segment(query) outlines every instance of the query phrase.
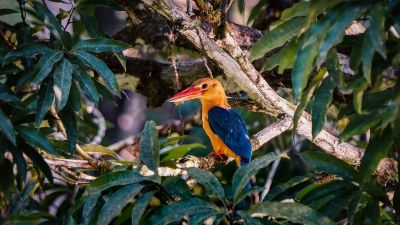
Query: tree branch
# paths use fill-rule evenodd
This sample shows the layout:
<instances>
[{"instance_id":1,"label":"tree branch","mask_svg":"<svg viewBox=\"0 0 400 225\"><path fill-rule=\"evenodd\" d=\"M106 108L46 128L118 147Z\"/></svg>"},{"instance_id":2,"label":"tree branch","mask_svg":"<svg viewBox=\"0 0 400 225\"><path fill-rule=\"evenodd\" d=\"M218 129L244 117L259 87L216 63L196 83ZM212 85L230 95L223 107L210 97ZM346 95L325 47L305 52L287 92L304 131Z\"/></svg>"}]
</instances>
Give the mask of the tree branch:
<instances>
[{"instance_id":1,"label":"tree branch","mask_svg":"<svg viewBox=\"0 0 400 225\"><path fill-rule=\"evenodd\" d=\"M144 0L145 5L149 8L155 10L158 14L162 15L173 24L177 24L177 31L191 43L201 52L206 55L217 64L227 77L234 80L250 97L258 103L271 115L275 117L279 115L284 114L291 118L293 117L296 106L279 96L262 77L250 62L247 57L232 37L231 35L227 34L225 39L217 43L209 38L207 34L197 26L198 22L193 20L185 13L180 10L170 1L163 1L159 0L155 1ZM299 120L299 124L296 132L311 141L322 149L354 165L359 165L363 154L361 149L346 142L340 144L338 137L331 134L326 130L322 130L320 134L313 140L311 133L311 123L309 114L303 113ZM382 161L376 173L379 177L388 175L384 171L391 171L396 172L391 176L386 179L396 179L397 173L397 162L391 159L387 159ZM124 6L129 8L129 3L125 3ZM385 167L385 170L380 169Z\"/></svg>"}]
</instances>

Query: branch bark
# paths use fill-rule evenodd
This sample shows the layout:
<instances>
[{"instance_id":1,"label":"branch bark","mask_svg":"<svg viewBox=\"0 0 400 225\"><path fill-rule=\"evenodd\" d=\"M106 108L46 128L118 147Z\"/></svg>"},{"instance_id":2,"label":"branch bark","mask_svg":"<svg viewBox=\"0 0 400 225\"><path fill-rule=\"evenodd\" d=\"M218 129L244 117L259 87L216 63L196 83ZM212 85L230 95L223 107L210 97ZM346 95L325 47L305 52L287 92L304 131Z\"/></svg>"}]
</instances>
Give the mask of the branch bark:
<instances>
[{"instance_id":1,"label":"branch bark","mask_svg":"<svg viewBox=\"0 0 400 225\"><path fill-rule=\"evenodd\" d=\"M275 117L284 113L289 119L293 117L296 106L292 104L278 95L263 78L250 62L247 57L229 33L225 39L216 42L210 39L208 35L198 25L198 21L192 19L185 13L180 10L170 1L155 0L157 1L144 0L145 6L164 16L168 21L176 25L177 31L191 43L201 52L217 64L227 77L234 80L250 97L258 103L271 115ZM351 164L359 166L363 153L361 149L346 142L340 144L338 138L324 129L315 139L312 140L310 115L304 112L299 120L299 125L296 132L311 141L322 149ZM397 175L397 162L390 159L384 159L381 163L376 172L378 177L385 177L388 179L396 179ZM123 6L129 9L130 4L124 1ZM392 173L388 176L387 171Z\"/></svg>"}]
</instances>

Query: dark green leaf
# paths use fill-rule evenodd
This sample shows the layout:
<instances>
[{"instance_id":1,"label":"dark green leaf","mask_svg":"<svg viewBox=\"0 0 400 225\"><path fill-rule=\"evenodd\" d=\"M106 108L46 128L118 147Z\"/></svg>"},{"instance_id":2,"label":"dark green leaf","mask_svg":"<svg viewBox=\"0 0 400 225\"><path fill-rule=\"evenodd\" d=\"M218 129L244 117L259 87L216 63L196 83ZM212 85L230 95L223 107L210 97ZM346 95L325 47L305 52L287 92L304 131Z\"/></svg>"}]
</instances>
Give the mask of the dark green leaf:
<instances>
[{"instance_id":1,"label":"dark green leaf","mask_svg":"<svg viewBox=\"0 0 400 225\"><path fill-rule=\"evenodd\" d=\"M47 52L51 51L48 47L43 45L33 44L31 42L31 44L23 46L13 51L11 51L4 57L3 64L5 64L11 62L13 59L18 58L20 57L31 58L39 54L43 54Z\"/></svg>"},{"instance_id":2,"label":"dark green leaf","mask_svg":"<svg viewBox=\"0 0 400 225\"><path fill-rule=\"evenodd\" d=\"M292 178L286 182L282 184L277 185L271 188L270 192L268 194L265 199L266 200L271 200L283 193L287 190L301 183L308 181L310 178L310 176L297 176Z\"/></svg>"},{"instance_id":3,"label":"dark green leaf","mask_svg":"<svg viewBox=\"0 0 400 225\"><path fill-rule=\"evenodd\" d=\"M354 118L352 120L351 118L349 123L340 136L340 142L344 141L352 137L353 136L358 135L364 133L370 128L376 125L380 122L382 118L385 118L392 113L392 110L388 108L384 108L374 111L373 111L367 114L358 115Z\"/></svg>"},{"instance_id":4,"label":"dark green leaf","mask_svg":"<svg viewBox=\"0 0 400 225\"><path fill-rule=\"evenodd\" d=\"M334 156L324 152L318 151L307 151L303 153L302 152L301 156L308 166L315 170L337 175L341 177L349 179L353 179L356 177L357 171L347 163L339 159Z\"/></svg>"},{"instance_id":5,"label":"dark green leaf","mask_svg":"<svg viewBox=\"0 0 400 225\"><path fill-rule=\"evenodd\" d=\"M93 39L81 40L73 46L73 50L87 51L92 52L98 53L103 52L112 52L116 53L117 52L121 52L126 49L130 47L130 45L120 41L112 39L104 38L97 38Z\"/></svg>"},{"instance_id":6,"label":"dark green leaf","mask_svg":"<svg viewBox=\"0 0 400 225\"><path fill-rule=\"evenodd\" d=\"M262 203L257 204L251 207L248 212L251 214L257 213L257 215L268 216L278 218L283 218L288 220L294 223L298 223L310 225L334 225L335 223L328 218L320 214L316 211L306 206L299 203L293 203L285 202L287 203L275 202L269 202L267 201Z\"/></svg>"},{"instance_id":7,"label":"dark green leaf","mask_svg":"<svg viewBox=\"0 0 400 225\"><path fill-rule=\"evenodd\" d=\"M213 211L219 211L218 207L213 204L212 203L199 198L191 198L191 199L184 201L167 205L163 207L152 215L149 221L149 224L156 225L168 224L176 221L180 221L185 216L192 215L196 213L199 213Z\"/></svg>"},{"instance_id":8,"label":"dark green leaf","mask_svg":"<svg viewBox=\"0 0 400 225\"><path fill-rule=\"evenodd\" d=\"M204 187L209 195L214 195L220 199L223 200L225 197L225 193L221 185L216 177L209 171L204 170L197 168L188 168L187 171L189 176L193 178L203 187Z\"/></svg>"},{"instance_id":9,"label":"dark green leaf","mask_svg":"<svg viewBox=\"0 0 400 225\"><path fill-rule=\"evenodd\" d=\"M119 95L119 87L114 75L112 71L108 68L106 64L96 57L89 53L82 51L74 51L73 54L79 59L87 66L93 69L98 73L99 73L107 85L108 89L115 95Z\"/></svg>"},{"instance_id":10,"label":"dark green leaf","mask_svg":"<svg viewBox=\"0 0 400 225\"><path fill-rule=\"evenodd\" d=\"M372 62L374 55L375 50L373 46L372 40L370 35L364 35L363 42L363 47L361 53L361 57L363 73L366 80L370 83L371 81L371 72Z\"/></svg>"},{"instance_id":11,"label":"dark green leaf","mask_svg":"<svg viewBox=\"0 0 400 225\"><path fill-rule=\"evenodd\" d=\"M294 64L292 72L292 76L293 94L295 99L299 98L303 90L306 86L307 84L308 78L313 69L313 66L314 60L318 52L318 44L312 44L314 45L309 45L303 49L302 48L298 48L298 50L296 60Z\"/></svg>"},{"instance_id":12,"label":"dark green leaf","mask_svg":"<svg viewBox=\"0 0 400 225\"><path fill-rule=\"evenodd\" d=\"M130 184L132 185L127 185L123 187L109 195L107 199L99 213L99 216L97 220L97 224L100 225L106 225L110 223L114 217L118 216L121 212L124 207L130 202L134 200L132 199L140 192L143 187L143 185L137 184Z\"/></svg>"},{"instance_id":13,"label":"dark green leaf","mask_svg":"<svg viewBox=\"0 0 400 225\"><path fill-rule=\"evenodd\" d=\"M35 121L36 127L39 127L41 122L45 116L52 104L54 100L53 82L52 79L48 79L48 81L44 81L41 86L38 95L37 112L35 117Z\"/></svg>"},{"instance_id":14,"label":"dark green leaf","mask_svg":"<svg viewBox=\"0 0 400 225\"><path fill-rule=\"evenodd\" d=\"M10 141L15 145L16 145L16 140L15 131L13 126L10 120L4 112L0 108L0 130L7 138Z\"/></svg>"},{"instance_id":15,"label":"dark green leaf","mask_svg":"<svg viewBox=\"0 0 400 225\"><path fill-rule=\"evenodd\" d=\"M270 57L266 59L265 63L264 63L260 72L269 71L270 71L275 68L275 67L279 65L279 62L282 52L283 51L279 50Z\"/></svg>"},{"instance_id":16,"label":"dark green leaf","mask_svg":"<svg viewBox=\"0 0 400 225\"><path fill-rule=\"evenodd\" d=\"M10 195L10 191L12 193L14 192L11 188L14 183L14 179L13 166L9 159L2 159L0 163L0 170L2 174L2 179L0 179L0 183L2 194L3 192L4 200L8 201Z\"/></svg>"},{"instance_id":17,"label":"dark green leaf","mask_svg":"<svg viewBox=\"0 0 400 225\"><path fill-rule=\"evenodd\" d=\"M65 127L66 131L68 144L69 150L72 153L74 153L76 149L76 145L78 138L77 124L76 120L75 115L72 109L68 106L59 112L60 119L61 119Z\"/></svg>"},{"instance_id":18,"label":"dark green leaf","mask_svg":"<svg viewBox=\"0 0 400 225\"><path fill-rule=\"evenodd\" d=\"M246 197L256 193L258 193L264 190L264 187L252 187L250 188L245 190L238 195L238 196L235 200L233 204L235 206L245 199Z\"/></svg>"},{"instance_id":19,"label":"dark green leaf","mask_svg":"<svg viewBox=\"0 0 400 225\"><path fill-rule=\"evenodd\" d=\"M367 149L366 150L362 159L359 172L359 180L362 185L365 185L367 181L371 178L380 161L385 157L386 157L393 143L393 139L391 137L391 132L390 128L386 128L383 132L379 133L371 139Z\"/></svg>"},{"instance_id":20,"label":"dark green leaf","mask_svg":"<svg viewBox=\"0 0 400 225\"><path fill-rule=\"evenodd\" d=\"M102 175L88 185L85 191L84 195L87 195L92 194L96 192L100 192L114 186L120 185L124 185L136 183L143 181L149 181L158 183L159 182L157 178L153 176L143 176L138 173L134 171L118 171L114 172L110 172L103 175Z\"/></svg>"},{"instance_id":21,"label":"dark green leaf","mask_svg":"<svg viewBox=\"0 0 400 225\"><path fill-rule=\"evenodd\" d=\"M242 14L244 13L246 2L245 4L245 0L238 0L237 4L238 3L239 12Z\"/></svg>"},{"instance_id":22,"label":"dark green leaf","mask_svg":"<svg viewBox=\"0 0 400 225\"><path fill-rule=\"evenodd\" d=\"M75 67L74 70L74 78L77 79L78 82L81 89L90 100L97 105L98 105L99 101L99 95L97 91L96 87L91 77L87 74L85 70L80 67Z\"/></svg>"},{"instance_id":23,"label":"dark green leaf","mask_svg":"<svg viewBox=\"0 0 400 225\"><path fill-rule=\"evenodd\" d=\"M332 182L322 184L314 183L304 188L296 194L295 198L297 201L301 201L302 203L309 204L323 197L339 191L344 191L342 190L350 191L355 189L355 186L350 181L336 180L330 181Z\"/></svg>"},{"instance_id":24,"label":"dark green leaf","mask_svg":"<svg viewBox=\"0 0 400 225\"><path fill-rule=\"evenodd\" d=\"M158 131L156 127L156 123L153 121L146 121L141 137L140 142L140 151L141 149L140 159L148 168L158 174L158 168L160 160L159 155L159 146Z\"/></svg>"},{"instance_id":25,"label":"dark green leaf","mask_svg":"<svg viewBox=\"0 0 400 225\"><path fill-rule=\"evenodd\" d=\"M34 1L33 6L37 15L42 19L48 29L60 40L64 40L64 32L62 26L60 22L54 15L46 6L41 4L41 3Z\"/></svg>"},{"instance_id":26,"label":"dark green leaf","mask_svg":"<svg viewBox=\"0 0 400 225\"><path fill-rule=\"evenodd\" d=\"M329 106L332 101L333 97L333 92L336 85L337 78L333 75L328 75L322 82L321 84L316 91L312 106L312 136L314 140L316 137L323 128L324 124L326 120L326 114Z\"/></svg>"},{"instance_id":27,"label":"dark green leaf","mask_svg":"<svg viewBox=\"0 0 400 225\"><path fill-rule=\"evenodd\" d=\"M296 39L288 43L286 47L282 50L279 61L279 68L278 73L281 74L283 73L285 69L290 69L292 68L294 63L295 63L297 50L298 46L298 40Z\"/></svg>"},{"instance_id":28,"label":"dark green leaf","mask_svg":"<svg viewBox=\"0 0 400 225\"><path fill-rule=\"evenodd\" d=\"M46 177L48 181L52 184L53 184L53 176L50 168L41 155L33 148L27 144L22 144L20 146L25 154L32 160L33 164L41 170Z\"/></svg>"},{"instance_id":29,"label":"dark green leaf","mask_svg":"<svg viewBox=\"0 0 400 225\"><path fill-rule=\"evenodd\" d=\"M11 146L10 148L13 158L14 163L16 163L17 167L17 173L21 181L24 182L26 178L27 172L27 167L25 159L21 150L20 149L15 147L16 146Z\"/></svg>"},{"instance_id":30,"label":"dark green leaf","mask_svg":"<svg viewBox=\"0 0 400 225\"><path fill-rule=\"evenodd\" d=\"M260 13L260 12L265 4L266 4L267 1L265 0L260 0L257 4L257 5L253 7L249 16L247 20L247 24L249 24L254 21L254 20Z\"/></svg>"},{"instance_id":31,"label":"dark green leaf","mask_svg":"<svg viewBox=\"0 0 400 225\"><path fill-rule=\"evenodd\" d=\"M370 16L371 16L370 20L368 33L377 52L379 52L384 59L386 59L386 53L387 51L385 45L385 16L384 7L381 2L377 2L372 9Z\"/></svg>"},{"instance_id":32,"label":"dark green leaf","mask_svg":"<svg viewBox=\"0 0 400 225\"><path fill-rule=\"evenodd\" d=\"M0 9L0 16L6 15L10 14L19 13L17 10L13 9L3 8L4 9Z\"/></svg>"},{"instance_id":33,"label":"dark green leaf","mask_svg":"<svg viewBox=\"0 0 400 225\"><path fill-rule=\"evenodd\" d=\"M362 37L358 37L358 38L351 51L350 59L349 63L350 67L353 71L358 71L358 68L361 63L361 56L363 48L363 42Z\"/></svg>"},{"instance_id":34,"label":"dark green leaf","mask_svg":"<svg viewBox=\"0 0 400 225\"><path fill-rule=\"evenodd\" d=\"M31 83L34 85L38 85L38 83L45 79L50 73L52 71L53 67L54 64L63 58L63 53L60 51L49 51L42 55L39 61L36 66L37 73Z\"/></svg>"},{"instance_id":35,"label":"dark green leaf","mask_svg":"<svg viewBox=\"0 0 400 225\"><path fill-rule=\"evenodd\" d=\"M298 34L298 33L303 27L305 23L305 18L295 18L277 27L268 33L264 36L255 44L251 50L251 60L253 61L262 57L271 50L281 46L287 42L291 38Z\"/></svg>"},{"instance_id":36,"label":"dark green leaf","mask_svg":"<svg viewBox=\"0 0 400 225\"><path fill-rule=\"evenodd\" d=\"M19 135L27 142L34 146L38 147L53 155L60 155L60 152L54 148L54 147L46 137L39 133L39 131L26 126L17 126L16 129Z\"/></svg>"},{"instance_id":37,"label":"dark green leaf","mask_svg":"<svg viewBox=\"0 0 400 225\"><path fill-rule=\"evenodd\" d=\"M148 205L154 194L154 192L147 192L140 198L136 201L134 207L132 208L131 219L131 225L138 225Z\"/></svg>"},{"instance_id":38,"label":"dark green leaf","mask_svg":"<svg viewBox=\"0 0 400 225\"><path fill-rule=\"evenodd\" d=\"M113 9L117 11L121 11L124 9L114 0L81 0L83 1L79 1L78 6L80 9L83 5L85 7L89 5L89 6L91 5L102 6L107 7Z\"/></svg>"},{"instance_id":39,"label":"dark green leaf","mask_svg":"<svg viewBox=\"0 0 400 225\"><path fill-rule=\"evenodd\" d=\"M67 58L63 58L59 65L55 70L54 75L54 90L56 102L57 102L56 107L57 111L61 110L65 105L67 102L69 95L71 85L73 68L72 65Z\"/></svg>"},{"instance_id":40,"label":"dark green leaf","mask_svg":"<svg viewBox=\"0 0 400 225\"><path fill-rule=\"evenodd\" d=\"M309 12L309 8L310 2L308 1L302 1L295 3L293 6L288 8L283 11L281 16L278 22L279 23L287 21L293 18L298 17L307 16Z\"/></svg>"},{"instance_id":41,"label":"dark green leaf","mask_svg":"<svg viewBox=\"0 0 400 225\"><path fill-rule=\"evenodd\" d=\"M330 28L328 34L322 42L319 51L317 62L317 67L319 67L325 60L327 56L330 49L337 44L343 39L344 34L344 30L359 16L366 11L367 7L362 4L358 5L354 4L352 6L348 5L342 8L336 8L339 12L337 16L338 20L335 21Z\"/></svg>"},{"instance_id":42,"label":"dark green leaf","mask_svg":"<svg viewBox=\"0 0 400 225\"><path fill-rule=\"evenodd\" d=\"M79 12L80 20L80 22L85 26L86 30L92 38L93 37L100 37L105 35L99 30L99 29L95 15L94 16L95 9L94 5L85 5L85 7L80 7L76 10Z\"/></svg>"},{"instance_id":43,"label":"dark green leaf","mask_svg":"<svg viewBox=\"0 0 400 225\"><path fill-rule=\"evenodd\" d=\"M238 211L237 214L244 219L246 225L262 225L264 224L254 218L245 211Z\"/></svg>"},{"instance_id":44,"label":"dark green leaf","mask_svg":"<svg viewBox=\"0 0 400 225\"><path fill-rule=\"evenodd\" d=\"M195 143L191 144L186 144L178 145L178 146L166 149L162 149L160 152L161 161L165 161L174 159L181 158L188 152L193 149L198 148L207 148L203 144Z\"/></svg>"},{"instance_id":45,"label":"dark green leaf","mask_svg":"<svg viewBox=\"0 0 400 225\"><path fill-rule=\"evenodd\" d=\"M342 2L341 0L321 1L316 0L312 0L308 8L309 9L307 13L308 13L306 28L310 27L315 21L317 16L321 15L323 13L329 9L333 8L333 7Z\"/></svg>"},{"instance_id":46,"label":"dark green leaf","mask_svg":"<svg viewBox=\"0 0 400 225\"><path fill-rule=\"evenodd\" d=\"M318 73L316 76L314 76L307 88L302 94L300 103L297 107L294 114L293 121L293 130L296 130L299 120L300 117L307 106L312 96L314 91L318 86L325 76L326 74L326 69L322 68Z\"/></svg>"},{"instance_id":47,"label":"dark green leaf","mask_svg":"<svg viewBox=\"0 0 400 225\"><path fill-rule=\"evenodd\" d=\"M212 217L217 215L219 212L212 210L202 212L193 214L189 220L189 225L203 225L205 220Z\"/></svg>"},{"instance_id":48,"label":"dark green leaf","mask_svg":"<svg viewBox=\"0 0 400 225\"><path fill-rule=\"evenodd\" d=\"M232 190L235 203L237 199L241 192L249 181L251 177L252 176L256 174L259 170L267 166L279 157L277 154L272 152L265 155L257 158L251 161L248 165L244 166L241 167L237 169L233 176L232 183Z\"/></svg>"},{"instance_id":49,"label":"dark green leaf","mask_svg":"<svg viewBox=\"0 0 400 225\"><path fill-rule=\"evenodd\" d=\"M93 219L96 205L98 200L101 195L101 193L97 192L94 193L89 195L85 199L83 209L82 211L83 225L90 225L91 220Z\"/></svg>"},{"instance_id":50,"label":"dark green leaf","mask_svg":"<svg viewBox=\"0 0 400 225\"><path fill-rule=\"evenodd\" d=\"M115 52L114 55L116 57L123 68L124 70L125 73L126 71L126 58L124 54L122 53L124 52Z\"/></svg>"},{"instance_id":51,"label":"dark green leaf","mask_svg":"<svg viewBox=\"0 0 400 225\"><path fill-rule=\"evenodd\" d=\"M179 176L171 176L173 177L168 177L163 181L162 185L165 191L168 192L169 195L183 199L189 199L192 197L192 193L189 187L185 181Z\"/></svg>"}]
</instances>

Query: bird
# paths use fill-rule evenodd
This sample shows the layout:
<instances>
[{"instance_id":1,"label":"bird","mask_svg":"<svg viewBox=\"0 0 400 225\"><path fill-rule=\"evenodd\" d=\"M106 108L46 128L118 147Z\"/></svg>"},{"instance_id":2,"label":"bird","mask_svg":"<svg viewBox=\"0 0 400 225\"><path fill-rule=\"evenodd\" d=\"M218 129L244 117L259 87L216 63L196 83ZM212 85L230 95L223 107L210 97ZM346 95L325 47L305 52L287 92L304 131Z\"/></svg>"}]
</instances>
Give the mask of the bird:
<instances>
[{"instance_id":1,"label":"bird","mask_svg":"<svg viewBox=\"0 0 400 225\"><path fill-rule=\"evenodd\" d=\"M217 79L211 78L204 78L197 80L188 88L178 93L169 99L168 101L178 104L193 99L199 99L201 103L202 119L202 125L212 144L214 151L210 153L221 157L223 155L234 158L238 166L244 166L251 162L252 154L252 149L247 127L245 123L238 113L234 111L229 104L222 84Z\"/></svg>"}]
</instances>

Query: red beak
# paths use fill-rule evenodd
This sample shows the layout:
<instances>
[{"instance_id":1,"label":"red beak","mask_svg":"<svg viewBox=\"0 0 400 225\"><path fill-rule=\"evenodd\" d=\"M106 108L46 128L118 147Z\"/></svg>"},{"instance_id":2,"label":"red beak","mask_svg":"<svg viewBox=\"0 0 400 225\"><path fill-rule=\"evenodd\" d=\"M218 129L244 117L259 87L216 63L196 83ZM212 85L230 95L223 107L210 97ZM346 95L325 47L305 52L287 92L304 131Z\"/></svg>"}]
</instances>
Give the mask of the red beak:
<instances>
[{"instance_id":1,"label":"red beak","mask_svg":"<svg viewBox=\"0 0 400 225\"><path fill-rule=\"evenodd\" d=\"M178 103L189 100L194 99L201 97L202 93L202 89L201 88L192 86L178 93L168 100L170 102Z\"/></svg>"}]
</instances>

